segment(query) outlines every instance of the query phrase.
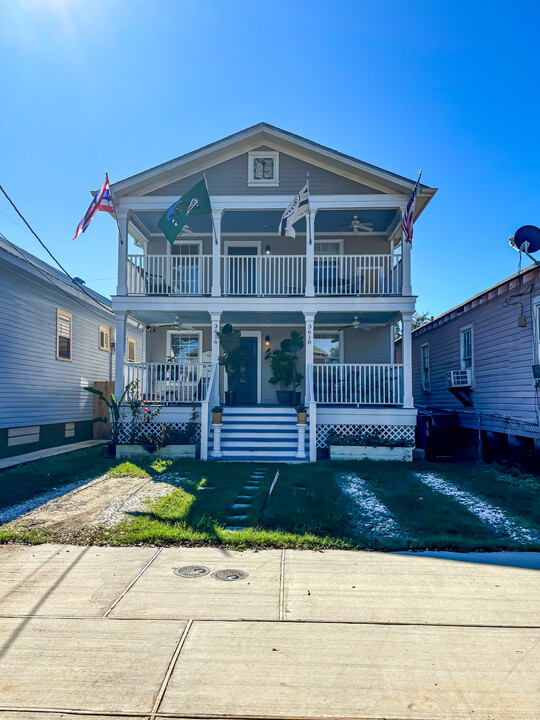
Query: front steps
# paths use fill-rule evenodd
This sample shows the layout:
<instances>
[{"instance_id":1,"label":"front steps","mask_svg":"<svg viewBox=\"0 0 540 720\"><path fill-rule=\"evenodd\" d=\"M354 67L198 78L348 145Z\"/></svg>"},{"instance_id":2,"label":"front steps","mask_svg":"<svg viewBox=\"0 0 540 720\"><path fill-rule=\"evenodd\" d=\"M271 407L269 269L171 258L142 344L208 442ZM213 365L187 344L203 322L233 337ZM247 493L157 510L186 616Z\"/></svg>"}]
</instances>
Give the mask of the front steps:
<instances>
[{"instance_id":1,"label":"front steps","mask_svg":"<svg viewBox=\"0 0 540 720\"><path fill-rule=\"evenodd\" d=\"M251 460L266 462L307 462L309 458L309 423L306 428L305 460L296 458L298 443L297 416L294 408L275 406L254 406L250 407L224 407L221 435L221 459L242 461ZM212 459L214 435L213 429L209 441L208 458Z\"/></svg>"}]
</instances>

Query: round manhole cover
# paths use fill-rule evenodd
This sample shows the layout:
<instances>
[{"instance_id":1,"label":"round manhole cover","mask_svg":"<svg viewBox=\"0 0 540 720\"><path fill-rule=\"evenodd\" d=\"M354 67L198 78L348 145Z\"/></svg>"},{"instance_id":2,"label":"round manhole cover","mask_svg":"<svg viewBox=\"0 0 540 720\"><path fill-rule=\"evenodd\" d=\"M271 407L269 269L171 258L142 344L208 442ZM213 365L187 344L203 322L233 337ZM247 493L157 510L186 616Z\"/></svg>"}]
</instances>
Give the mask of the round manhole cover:
<instances>
[{"instance_id":1,"label":"round manhole cover","mask_svg":"<svg viewBox=\"0 0 540 720\"><path fill-rule=\"evenodd\" d=\"M209 569L203 566L192 565L190 566L186 566L175 568L174 573L180 577L189 578L195 578L202 577L210 573Z\"/></svg>"},{"instance_id":2,"label":"round manhole cover","mask_svg":"<svg viewBox=\"0 0 540 720\"><path fill-rule=\"evenodd\" d=\"M229 582L231 581L242 580L248 577L248 573L240 570L230 569L223 569L225 570L220 570L213 573L212 577L217 580Z\"/></svg>"}]
</instances>

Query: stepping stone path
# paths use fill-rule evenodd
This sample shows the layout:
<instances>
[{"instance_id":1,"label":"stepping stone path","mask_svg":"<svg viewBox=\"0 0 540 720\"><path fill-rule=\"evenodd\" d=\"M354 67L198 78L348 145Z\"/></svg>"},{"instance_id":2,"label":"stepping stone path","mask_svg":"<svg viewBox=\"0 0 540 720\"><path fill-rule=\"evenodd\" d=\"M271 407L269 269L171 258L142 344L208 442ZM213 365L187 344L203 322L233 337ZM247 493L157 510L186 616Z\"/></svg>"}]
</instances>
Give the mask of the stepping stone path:
<instances>
[{"instance_id":1,"label":"stepping stone path","mask_svg":"<svg viewBox=\"0 0 540 720\"><path fill-rule=\"evenodd\" d=\"M247 513L251 508L251 501L254 494L241 494L236 497L229 512L225 529L229 531L238 531L246 528L245 522L248 517ZM244 486L242 492L254 493L260 489L260 482L264 479L265 475L264 468L255 468L249 479L248 483ZM235 514L244 512L247 514Z\"/></svg>"}]
</instances>

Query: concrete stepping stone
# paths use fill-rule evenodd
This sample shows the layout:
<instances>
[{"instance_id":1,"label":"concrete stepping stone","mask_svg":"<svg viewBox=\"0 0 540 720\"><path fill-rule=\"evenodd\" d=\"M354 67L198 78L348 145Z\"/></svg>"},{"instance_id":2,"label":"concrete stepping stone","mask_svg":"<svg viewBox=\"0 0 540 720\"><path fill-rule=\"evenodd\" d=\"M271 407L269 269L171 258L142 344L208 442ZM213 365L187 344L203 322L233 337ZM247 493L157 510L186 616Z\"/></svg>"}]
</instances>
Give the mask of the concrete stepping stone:
<instances>
[{"instance_id":1,"label":"concrete stepping stone","mask_svg":"<svg viewBox=\"0 0 540 720\"><path fill-rule=\"evenodd\" d=\"M243 509L250 508L251 506L248 502L248 504L239 503L235 503L232 505L232 509Z\"/></svg>"},{"instance_id":2,"label":"concrete stepping stone","mask_svg":"<svg viewBox=\"0 0 540 720\"><path fill-rule=\"evenodd\" d=\"M247 528L244 526L234 526L230 525L232 526L225 526L225 531L237 531L242 530Z\"/></svg>"},{"instance_id":3,"label":"concrete stepping stone","mask_svg":"<svg viewBox=\"0 0 540 720\"><path fill-rule=\"evenodd\" d=\"M234 516L229 516L227 519L227 521L232 521L236 522L244 520L247 520L248 515L232 515Z\"/></svg>"}]
</instances>

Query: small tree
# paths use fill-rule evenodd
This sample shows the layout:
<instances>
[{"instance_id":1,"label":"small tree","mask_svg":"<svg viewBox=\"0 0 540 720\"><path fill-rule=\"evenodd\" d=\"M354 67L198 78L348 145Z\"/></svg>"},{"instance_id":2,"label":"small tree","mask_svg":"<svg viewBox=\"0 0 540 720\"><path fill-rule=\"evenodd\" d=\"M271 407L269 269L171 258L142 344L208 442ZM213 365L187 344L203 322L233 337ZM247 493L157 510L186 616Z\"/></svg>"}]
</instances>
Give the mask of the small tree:
<instances>
[{"instance_id":1,"label":"small tree","mask_svg":"<svg viewBox=\"0 0 540 720\"><path fill-rule=\"evenodd\" d=\"M240 363L240 354L241 334L240 330L234 329L232 325L228 322L221 331L217 333L223 353L218 359L219 365L223 367L228 377L228 383L229 391L233 392L236 388L239 379Z\"/></svg>"},{"instance_id":2,"label":"small tree","mask_svg":"<svg viewBox=\"0 0 540 720\"><path fill-rule=\"evenodd\" d=\"M272 385L279 385L283 391L292 385L294 392L303 379L303 375L297 370L298 352L304 348L304 342L302 337L297 331L293 330L289 338L283 340L280 345L280 348L272 351L270 348L266 351L265 358L270 361L270 365L272 372L272 376L269 381Z\"/></svg>"},{"instance_id":3,"label":"small tree","mask_svg":"<svg viewBox=\"0 0 540 720\"><path fill-rule=\"evenodd\" d=\"M118 443L120 426L120 408L128 391L131 387L133 383L129 383L125 387L120 399L117 401L115 396L112 392L110 401L101 391L89 386L83 389L98 396L108 406L110 413L111 431L112 429L111 445L115 447ZM94 421L108 422L108 418L95 418Z\"/></svg>"},{"instance_id":4,"label":"small tree","mask_svg":"<svg viewBox=\"0 0 540 720\"><path fill-rule=\"evenodd\" d=\"M416 311L413 315L411 327L412 330L415 330L433 319L433 315L428 311L421 313ZM402 335L402 324L401 319L395 326L394 339L396 340L401 339Z\"/></svg>"}]
</instances>

